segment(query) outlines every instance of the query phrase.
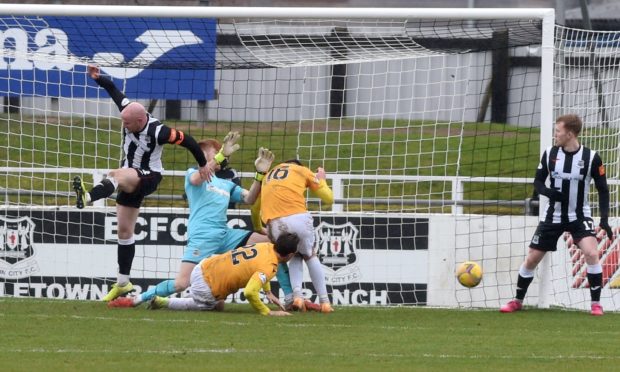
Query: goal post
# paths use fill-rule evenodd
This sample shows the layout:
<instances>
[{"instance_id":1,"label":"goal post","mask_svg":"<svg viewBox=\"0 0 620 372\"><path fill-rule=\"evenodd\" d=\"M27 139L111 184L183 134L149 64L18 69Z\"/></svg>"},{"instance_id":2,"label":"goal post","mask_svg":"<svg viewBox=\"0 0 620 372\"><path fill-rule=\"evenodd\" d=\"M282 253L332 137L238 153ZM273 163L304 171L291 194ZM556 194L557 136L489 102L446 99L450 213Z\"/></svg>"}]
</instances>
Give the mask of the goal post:
<instances>
[{"instance_id":1,"label":"goal post","mask_svg":"<svg viewBox=\"0 0 620 372\"><path fill-rule=\"evenodd\" d=\"M168 126L180 128L197 138L222 138L230 129L242 132L242 148L230 161L242 176L242 186L250 187L256 150L262 145L274 151L278 162L296 157L312 168L324 166L337 200L331 209L310 198L309 206L315 218L316 249L324 268L331 298L336 305L433 305L471 307L496 307L513 294L517 270L538 217L525 215L526 200L532 194L531 179L542 150L551 144L553 117L571 105L557 106L558 48L553 9L386 9L96 6L0 4L0 29L4 44L0 66L0 96L4 97L0 122L0 189L6 212L0 212L0 291L3 295L100 299L114 280L116 262L114 200L109 199L92 208L76 211L68 180L81 173L89 185L117 167L122 156L119 115L107 94L87 77L86 64L95 63L133 100L138 100ZM142 290L176 274L186 239L187 205L182 196L184 171L195 162L183 148L164 147L164 180L153 197L147 198L136 227L137 250L131 280ZM486 274L481 285L473 289L459 288L453 274L455 264L466 259L478 260ZM539 289L532 291L532 303L544 307L558 304L557 263L549 264L549 280L539 273ZM246 227L250 224L248 208L237 206L229 211L230 226ZM604 132L610 140L600 145L612 155L612 132ZM560 302L562 306L579 307L581 303ZM308 295L312 293L309 276L305 275ZM245 301L238 293L230 301ZM576 93L568 88L565 97Z\"/></svg>"}]
</instances>

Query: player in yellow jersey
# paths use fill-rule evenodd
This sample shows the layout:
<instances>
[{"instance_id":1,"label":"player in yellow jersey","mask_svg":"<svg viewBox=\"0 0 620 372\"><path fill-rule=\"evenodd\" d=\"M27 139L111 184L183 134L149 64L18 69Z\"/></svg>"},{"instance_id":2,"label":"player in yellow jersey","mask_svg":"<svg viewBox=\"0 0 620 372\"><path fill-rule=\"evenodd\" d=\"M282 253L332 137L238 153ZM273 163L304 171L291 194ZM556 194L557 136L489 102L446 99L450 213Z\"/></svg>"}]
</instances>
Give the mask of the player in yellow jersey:
<instances>
[{"instance_id":1,"label":"player in yellow jersey","mask_svg":"<svg viewBox=\"0 0 620 372\"><path fill-rule=\"evenodd\" d=\"M292 258L289 264L289 271L293 297L291 306L293 310L305 311L306 307L301 291L303 276L303 262L306 262L314 287L319 297L321 312L328 313L333 311L327 293L323 269L316 254L313 218L308 212L306 205L305 193L307 188L329 206L333 203L333 193L326 182L326 175L324 169L319 167L316 174L296 160L290 160L274 167L263 177L260 204L260 217L262 221L256 221L257 212L254 215L253 224L265 224L268 235L273 242L284 232L295 233L299 237L298 254ZM287 304L289 299L285 298Z\"/></svg>"},{"instance_id":2,"label":"player in yellow jersey","mask_svg":"<svg viewBox=\"0 0 620 372\"><path fill-rule=\"evenodd\" d=\"M214 256L202 260L192 271L190 281L190 298L166 298L155 296L150 303L151 310L165 307L176 310L223 310L225 298L245 286L244 295L256 311L263 315L280 316L291 315L287 312L282 310L272 311L260 300L259 293L262 288L270 302L274 303L283 309L277 298L271 293L270 280L275 276L279 263L287 262L294 256L300 239L294 234L285 233L280 235L275 244L269 243L261 243L237 248L224 254Z\"/></svg>"}]
</instances>

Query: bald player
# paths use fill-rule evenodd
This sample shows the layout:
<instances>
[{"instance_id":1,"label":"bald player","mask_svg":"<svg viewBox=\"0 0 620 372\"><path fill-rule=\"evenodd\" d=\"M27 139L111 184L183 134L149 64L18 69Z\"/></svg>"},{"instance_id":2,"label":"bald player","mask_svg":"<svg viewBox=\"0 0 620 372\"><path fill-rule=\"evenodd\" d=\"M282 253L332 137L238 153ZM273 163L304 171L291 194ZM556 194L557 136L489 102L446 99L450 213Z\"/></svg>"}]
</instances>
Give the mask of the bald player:
<instances>
[{"instance_id":1,"label":"bald player","mask_svg":"<svg viewBox=\"0 0 620 372\"><path fill-rule=\"evenodd\" d=\"M93 202L110 196L117 190L116 205L118 243L117 250L118 273L116 282L103 300L110 301L133 290L133 286L130 281L130 272L135 252L134 228L139 214L139 210L144 197L154 192L162 179L163 166L161 161L163 145L172 144L183 146L192 153L199 166L200 177L208 181L219 163L225 163L227 154L218 154L212 161L208 163L202 150L194 139L181 131L168 127L149 114L143 105L137 102L130 102L124 94L120 92L109 78L101 75L99 67L89 64L87 71L91 78L106 90L120 110L123 129L123 145L124 157L120 168L110 171L106 178L87 192L81 177L77 176L73 181L73 187L77 197L76 207L80 209Z\"/></svg>"}]
</instances>

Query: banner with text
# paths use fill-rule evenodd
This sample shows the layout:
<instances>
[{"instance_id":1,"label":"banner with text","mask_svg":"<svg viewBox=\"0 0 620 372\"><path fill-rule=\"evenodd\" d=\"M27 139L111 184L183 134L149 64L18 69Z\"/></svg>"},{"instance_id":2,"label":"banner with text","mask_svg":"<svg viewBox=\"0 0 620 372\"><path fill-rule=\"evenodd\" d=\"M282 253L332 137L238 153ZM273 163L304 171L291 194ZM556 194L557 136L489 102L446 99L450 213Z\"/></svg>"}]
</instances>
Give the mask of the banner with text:
<instances>
[{"instance_id":1,"label":"banner with text","mask_svg":"<svg viewBox=\"0 0 620 372\"><path fill-rule=\"evenodd\" d=\"M86 73L86 64L91 63L98 64L104 74L119 80L119 85L130 99L177 99L208 100L214 98L215 57L216 45L216 21L212 19L182 19L91 17L11 17L0 22L0 37L6 53L11 52L11 58L0 58L0 92L10 96L33 95L76 98L99 97L101 89Z\"/></svg>"},{"instance_id":2,"label":"banner with text","mask_svg":"<svg viewBox=\"0 0 620 372\"><path fill-rule=\"evenodd\" d=\"M114 215L100 211L12 210L0 216L0 295L88 299L98 300L106 293L116 274L116 241L117 223ZM429 221L425 218L407 218L385 215L326 215L315 216L315 233L318 255L324 267L327 285L335 304L361 304L376 305L399 304L426 304ZM185 209L177 212L146 212L140 214L135 228L136 254L132 271L132 282L141 290L164 279L173 278L176 274L187 238L187 216ZM250 228L251 222L248 214L229 215L229 226L235 228ZM313 287L306 272L304 279L309 295ZM231 296L230 301L244 301L242 294Z\"/></svg>"}]
</instances>

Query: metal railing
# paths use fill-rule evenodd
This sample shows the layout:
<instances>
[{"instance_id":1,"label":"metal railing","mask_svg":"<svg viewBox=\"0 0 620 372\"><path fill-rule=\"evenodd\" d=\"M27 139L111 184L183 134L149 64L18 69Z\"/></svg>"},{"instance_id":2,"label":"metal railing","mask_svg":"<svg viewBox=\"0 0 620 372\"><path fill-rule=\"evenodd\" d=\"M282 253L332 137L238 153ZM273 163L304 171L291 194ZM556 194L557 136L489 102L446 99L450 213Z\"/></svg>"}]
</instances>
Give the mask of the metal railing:
<instances>
[{"instance_id":1,"label":"metal railing","mask_svg":"<svg viewBox=\"0 0 620 372\"><path fill-rule=\"evenodd\" d=\"M335 213L343 211L344 204L404 205L408 206L423 205L438 207L451 207L451 214L463 214L463 207L491 205L506 207L524 207L526 212L537 205L539 201L528 198L521 200L470 200L464 199L465 183L484 183L529 184L533 183L533 178L487 177L439 176L409 176L387 175L371 175L328 173L327 177L331 184L335 199L332 209ZM351 198L344 197L344 191L348 180L358 180L416 182L426 181L447 182L451 184L451 200L441 199L373 198ZM83 168L32 168L0 167L0 174L8 174L15 173L51 174L91 175L93 184L100 182L110 170ZM70 196L72 193L53 191L29 190L27 195L35 195L39 196L52 195ZM182 200L183 195L169 195L157 194L150 197L162 200ZM185 177L185 171L170 170L162 172L164 176ZM9 195L23 194L25 190L9 189L0 188L0 192ZM253 178L254 172L239 172L240 177ZM97 200L93 206L105 207L105 200ZM607 180L610 185L620 185L620 180ZM319 199L309 199L309 202L317 202Z\"/></svg>"}]
</instances>

